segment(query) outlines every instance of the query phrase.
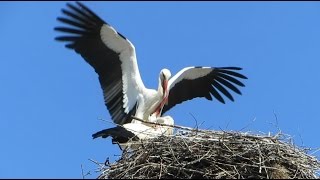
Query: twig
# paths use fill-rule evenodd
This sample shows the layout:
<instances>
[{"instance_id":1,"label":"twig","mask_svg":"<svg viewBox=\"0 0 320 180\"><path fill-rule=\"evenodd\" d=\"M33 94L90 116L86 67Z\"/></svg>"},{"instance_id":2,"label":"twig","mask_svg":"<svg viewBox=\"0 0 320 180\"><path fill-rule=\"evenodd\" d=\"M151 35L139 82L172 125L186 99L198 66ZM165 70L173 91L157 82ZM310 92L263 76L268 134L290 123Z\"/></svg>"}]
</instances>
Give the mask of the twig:
<instances>
[{"instance_id":1,"label":"twig","mask_svg":"<svg viewBox=\"0 0 320 180\"><path fill-rule=\"evenodd\" d=\"M187 130L192 131L201 131L199 130L187 127L182 126L174 125L163 124L159 123L146 121L142 119L138 118L134 116L130 116L134 119L140 121L144 123L146 123L156 125L166 126L176 128Z\"/></svg>"},{"instance_id":2,"label":"twig","mask_svg":"<svg viewBox=\"0 0 320 180\"><path fill-rule=\"evenodd\" d=\"M82 164L81 165L82 178L85 179L85 177Z\"/></svg>"},{"instance_id":3,"label":"twig","mask_svg":"<svg viewBox=\"0 0 320 180\"><path fill-rule=\"evenodd\" d=\"M84 174L83 165L81 163L81 167L82 177L84 180L86 176L91 174L89 170L86 174Z\"/></svg>"},{"instance_id":4,"label":"twig","mask_svg":"<svg viewBox=\"0 0 320 180\"><path fill-rule=\"evenodd\" d=\"M255 122L256 118L256 116L251 122L244 127L239 130L240 131L242 131L247 128Z\"/></svg>"}]
</instances>

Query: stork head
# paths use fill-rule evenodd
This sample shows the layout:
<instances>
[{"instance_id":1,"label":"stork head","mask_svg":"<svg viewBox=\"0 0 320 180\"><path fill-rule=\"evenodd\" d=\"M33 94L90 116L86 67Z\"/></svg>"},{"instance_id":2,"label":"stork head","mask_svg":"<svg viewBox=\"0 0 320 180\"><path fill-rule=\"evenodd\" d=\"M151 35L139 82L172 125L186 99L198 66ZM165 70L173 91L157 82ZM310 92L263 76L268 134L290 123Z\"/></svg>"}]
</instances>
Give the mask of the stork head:
<instances>
[{"instance_id":1,"label":"stork head","mask_svg":"<svg viewBox=\"0 0 320 180\"><path fill-rule=\"evenodd\" d=\"M169 80L171 76L171 74L170 70L166 69L162 69L160 73L161 78L165 78L163 79Z\"/></svg>"},{"instance_id":2,"label":"stork head","mask_svg":"<svg viewBox=\"0 0 320 180\"><path fill-rule=\"evenodd\" d=\"M171 77L171 72L167 69L162 69L159 76L160 76L160 81L162 89L162 93L163 91L165 98L168 94L168 82Z\"/></svg>"}]
</instances>

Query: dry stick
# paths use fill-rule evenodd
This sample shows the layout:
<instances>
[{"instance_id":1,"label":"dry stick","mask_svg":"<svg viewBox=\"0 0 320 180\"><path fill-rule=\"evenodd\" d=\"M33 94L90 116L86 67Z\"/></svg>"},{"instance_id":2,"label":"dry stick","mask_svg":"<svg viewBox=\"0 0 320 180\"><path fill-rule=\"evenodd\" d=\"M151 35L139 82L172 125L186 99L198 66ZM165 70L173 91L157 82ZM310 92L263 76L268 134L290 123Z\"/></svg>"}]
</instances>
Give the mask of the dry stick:
<instances>
[{"instance_id":1,"label":"dry stick","mask_svg":"<svg viewBox=\"0 0 320 180\"><path fill-rule=\"evenodd\" d=\"M144 123L152 124L157 125L166 126L176 128L183 129L191 131L202 131L204 130L200 130L186 127L176 125L172 125L164 124L157 123L146 121L142 119L138 118L134 116L130 116L134 119L140 121Z\"/></svg>"},{"instance_id":2,"label":"dry stick","mask_svg":"<svg viewBox=\"0 0 320 180\"><path fill-rule=\"evenodd\" d=\"M213 132L210 130L204 130L191 128L183 126L173 125L164 124L153 122L146 121L137 117L133 116L130 117L141 122L150 124L157 125L166 126L175 128L187 130L195 132ZM225 131L221 130L221 131L225 133ZM256 137L259 138L261 137Z\"/></svg>"},{"instance_id":3,"label":"dry stick","mask_svg":"<svg viewBox=\"0 0 320 180\"><path fill-rule=\"evenodd\" d=\"M162 165L162 160L161 158L160 164L160 168L159 179L161 179L162 171L163 163Z\"/></svg>"},{"instance_id":4,"label":"dry stick","mask_svg":"<svg viewBox=\"0 0 320 180\"><path fill-rule=\"evenodd\" d=\"M213 132L209 130L205 130L195 129L187 127L175 125L161 124L159 123L146 121L137 117L133 116L131 116L132 118L141 122L155 125L167 126L170 127L182 129L195 132ZM224 132L226 131L221 130ZM261 137L256 137L259 138ZM272 138L271 136L270 138Z\"/></svg>"},{"instance_id":5,"label":"dry stick","mask_svg":"<svg viewBox=\"0 0 320 180\"><path fill-rule=\"evenodd\" d=\"M81 163L82 178L85 179L85 177L83 167Z\"/></svg>"},{"instance_id":6,"label":"dry stick","mask_svg":"<svg viewBox=\"0 0 320 180\"><path fill-rule=\"evenodd\" d=\"M86 179L84 178L88 175L92 175L91 174L89 170L85 175L84 172L83 165L81 164L82 178L82 179Z\"/></svg>"}]
</instances>

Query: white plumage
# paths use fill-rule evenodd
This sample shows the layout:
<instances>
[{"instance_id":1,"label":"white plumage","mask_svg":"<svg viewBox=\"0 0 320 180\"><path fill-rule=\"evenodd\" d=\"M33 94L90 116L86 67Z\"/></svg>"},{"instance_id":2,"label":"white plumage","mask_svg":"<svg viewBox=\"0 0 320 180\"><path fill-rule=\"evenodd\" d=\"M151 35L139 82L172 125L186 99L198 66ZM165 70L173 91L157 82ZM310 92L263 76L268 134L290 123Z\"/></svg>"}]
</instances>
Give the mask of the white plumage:
<instances>
[{"instance_id":1,"label":"white plumage","mask_svg":"<svg viewBox=\"0 0 320 180\"><path fill-rule=\"evenodd\" d=\"M161 117L157 118L156 123L159 123L157 124L152 124L152 125L144 123L137 123L135 122L127 123L123 125L112 128L106 129L93 134L93 138L97 138L99 137L106 138L110 136L113 138L113 143L119 144L120 148L124 149L128 147L133 148L137 147L134 145L139 145L140 141L143 141L149 139L155 138L163 135L164 136L168 136L172 135L174 130L173 127L174 123L173 119L169 116L163 116L165 117Z\"/></svg>"}]
</instances>

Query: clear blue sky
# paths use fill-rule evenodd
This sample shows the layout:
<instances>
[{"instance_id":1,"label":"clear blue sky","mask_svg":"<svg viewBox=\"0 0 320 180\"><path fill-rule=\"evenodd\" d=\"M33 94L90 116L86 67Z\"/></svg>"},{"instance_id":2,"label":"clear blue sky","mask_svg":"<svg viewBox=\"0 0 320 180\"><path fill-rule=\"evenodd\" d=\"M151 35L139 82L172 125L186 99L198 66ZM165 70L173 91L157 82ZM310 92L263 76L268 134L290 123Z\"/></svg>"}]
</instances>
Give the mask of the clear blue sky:
<instances>
[{"instance_id":1,"label":"clear blue sky","mask_svg":"<svg viewBox=\"0 0 320 180\"><path fill-rule=\"evenodd\" d=\"M158 83L158 74L162 68L169 68L173 74L186 66L238 66L244 68L243 72L249 79L245 81L246 87L241 89L243 96L234 94L235 102L227 101L225 105L215 101L208 101L204 99L196 99L176 106L166 114L173 116L177 125L195 127L194 115L201 128L219 129L250 132L276 133L279 127L284 133L291 135L296 144L313 148L320 148L319 126L320 122L320 84L320 2L83 2L90 8L129 39L136 47L138 62L143 81L147 87L156 88ZM64 44L53 40L59 33L53 31L54 26L62 25L55 18L61 15L61 8L65 8L66 2L1 2L0 55L0 139L1 147L0 178L81 178L81 163L85 172L91 171L91 179L99 175L93 171L98 167L88 158L103 162L108 156L113 162L120 154L118 146L112 145L110 139L102 139L92 140L91 135L97 131L114 126L98 119L101 118L110 121L110 116L103 102L102 92L95 72L82 58L73 51L64 48ZM275 113L278 119L278 128L276 125ZM320 157L318 151L315 156Z\"/></svg>"}]
</instances>

